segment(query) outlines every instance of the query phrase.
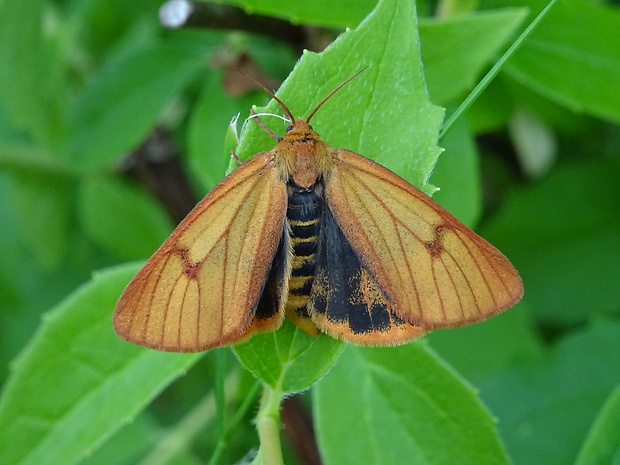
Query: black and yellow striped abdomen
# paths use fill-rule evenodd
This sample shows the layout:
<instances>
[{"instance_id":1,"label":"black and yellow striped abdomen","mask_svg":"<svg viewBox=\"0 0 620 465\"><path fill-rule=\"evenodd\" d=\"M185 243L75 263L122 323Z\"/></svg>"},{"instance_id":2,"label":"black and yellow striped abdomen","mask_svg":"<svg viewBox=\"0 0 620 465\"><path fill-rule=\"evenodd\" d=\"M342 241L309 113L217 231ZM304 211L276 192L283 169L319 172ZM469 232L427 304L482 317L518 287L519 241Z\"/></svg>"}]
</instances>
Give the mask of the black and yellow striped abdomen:
<instances>
[{"instance_id":1,"label":"black and yellow striped abdomen","mask_svg":"<svg viewBox=\"0 0 620 465\"><path fill-rule=\"evenodd\" d=\"M309 332L314 332L314 325L310 322L307 304L312 287L315 271L317 247L320 230L320 221L324 206L324 200L313 188L305 189L293 185L293 190L288 199L287 219L291 230L290 236L293 252L288 298L286 308L287 317L298 324L305 319L308 324L303 328Z\"/></svg>"}]
</instances>

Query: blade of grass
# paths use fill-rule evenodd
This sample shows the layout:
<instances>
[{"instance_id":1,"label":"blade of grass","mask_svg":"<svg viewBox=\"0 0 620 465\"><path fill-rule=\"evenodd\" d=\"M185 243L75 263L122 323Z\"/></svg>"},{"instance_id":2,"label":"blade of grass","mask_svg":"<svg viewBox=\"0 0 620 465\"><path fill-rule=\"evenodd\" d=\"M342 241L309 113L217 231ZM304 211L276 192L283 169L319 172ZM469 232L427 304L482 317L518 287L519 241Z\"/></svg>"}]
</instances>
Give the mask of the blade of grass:
<instances>
[{"instance_id":1,"label":"blade of grass","mask_svg":"<svg viewBox=\"0 0 620 465\"><path fill-rule=\"evenodd\" d=\"M453 114L447 120L441 129L439 135L440 141L452 127L459 117L468 110L470 106L474 103L479 96L496 76L507 60L514 55L514 54L531 34L540 22L547 14L558 0L551 0L547 5L523 32L478 84Z\"/></svg>"},{"instance_id":2,"label":"blade of grass","mask_svg":"<svg viewBox=\"0 0 620 465\"><path fill-rule=\"evenodd\" d=\"M225 450L231 437L243 420L251 406L252 407L261 387L261 384L257 379L253 385L249 390L244 400L233 417L224 434L221 435L219 439L214 452L209 460L208 465L215 465L220 462L221 457Z\"/></svg>"},{"instance_id":3,"label":"blade of grass","mask_svg":"<svg viewBox=\"0 0 620 465\"><path fill-rule=\"evenodd\" d=\"M163 465L168 463L179 454L183 451L187 449L194 439L206 425L215 420L216 416L216 397L214 393L210 392L175 426L165 433L155 447L139 463L139 465ZM239 372L235 371L226 377L224 381L226 392L236 393L239 383ZM252 399L256 396L252 394Z\"/></svg>"}]
</instances>

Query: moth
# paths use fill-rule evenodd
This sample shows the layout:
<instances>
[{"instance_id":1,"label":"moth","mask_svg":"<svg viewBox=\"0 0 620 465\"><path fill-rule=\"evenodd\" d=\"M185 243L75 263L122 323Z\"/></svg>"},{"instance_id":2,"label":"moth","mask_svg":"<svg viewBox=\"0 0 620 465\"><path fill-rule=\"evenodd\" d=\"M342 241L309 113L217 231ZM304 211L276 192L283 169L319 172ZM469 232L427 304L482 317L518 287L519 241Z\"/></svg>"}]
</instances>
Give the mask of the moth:
<instances>
[{"instance_id":1,"label":"moth","mask_svg":"<svg viewBox=\"0 0 620 465\"><path fill-rule=\"evenodd\" d=\"M420 190L381 165L348 149L334 149L321 139L309 123L321 106L355 75L335 88L305 119L296 119L286 105L270 91L262 87L279 104L291 124L272 150L260 152L236 169L199 202L123 291L115 310L114 327L119 337L138 345L165 351L192 352L243 342L256 333L278 329L286 317L309 334L325 333L349 343L368 346L398 345L412 340L435 328L448 328L481 321L511 307L522 298L523 288L520 276L506 257Z\"/></svg>"}]
</instances>

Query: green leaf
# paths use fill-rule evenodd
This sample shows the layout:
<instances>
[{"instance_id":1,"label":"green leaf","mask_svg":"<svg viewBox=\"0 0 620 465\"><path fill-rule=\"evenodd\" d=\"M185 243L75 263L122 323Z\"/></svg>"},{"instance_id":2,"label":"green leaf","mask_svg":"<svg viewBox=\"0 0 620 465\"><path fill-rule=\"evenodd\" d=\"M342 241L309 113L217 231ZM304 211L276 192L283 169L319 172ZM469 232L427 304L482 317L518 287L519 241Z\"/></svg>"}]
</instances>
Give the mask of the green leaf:
<instances>
[{"instance_id":1,"label":"green leaf","mask_svg":"<svg viewBox=\"0 0 620 465\"><path fill-rule=\"evenodd\" d=\"M441 150L437 145L437 132L443 116L443 109L431 104L426 89L420 60L416 18L413 3L407 0L383 0L357 29L345 32L321 54L306 51L295 69L279 90L278 95L287 105L295 117L306 117L315 106L340 83L366 66L370 67L333 96L313 118L312 125L327 143L336 148L347 148L380 162L417 186L429 192L435 191L426 182ZM261 151L271 149L275 144L256 124L250 124L237 152L242 159ZM281 122L274 123L272 118L263 117L263 121L275 132L282 133L286 126ZM258 112L282 112L274 101Z\"/></svg>"},{"instance_id":2,"label":"green leaf","mask_svg":"<svg viewBox=\"0 0 620 465\"><path fill-rule=\"evenodd\" d=\"M510 197L499 214L483 229L483 236L488 239L511 259L522 276L526 293L525 298L535 309L537 317L549 324L566 326L587 319L593 312L617 313L620 299L620 268L609 264L620 263L620 249L617 245L620 234L620 211L616 200L620 198L619 173L618 164L600 160L566 162L556 167L542 183L524 187ZM585 187L584 182L591 183L591 187Z\"/></svg>"},{"instance_id":3,"label":"green leaf","mask_svg":"<svg viewBox=\"0 0 620 465\"><path fill-rule=\"evenodd\" d=\"M230 152L225 150L226 143L225 138L230 123L234 116L247 111L256 100L258 93L253 93L234 99L226 94L217 75L213 73L206 77L199 99L195 105L189 129L189 142L188 153L191 170L204 184L204 188L212 188L224 177L231 158Z\"/></svg>"},{"instance_id":4,"label":"green leaf","mask_svg":"<svg viewBox=\"0 0 620 465\"><path fill-rule=\"evenodd\" d=\"M385 465L410 463L421 464L447 464L472 465L509 463L495 431L495 420L477 398L474 391L421 342L393 348L347 348L339 362L315 389L314 406L318 440L325 465L372 464Z\"/></svg>"},{"instance_id":5,"label":"green leaf","mask_svg":"<svg viewBox=\"0 0 620 465\"><path fill-rule=\"evenodd\" d=\"M610 396L600 412L581 450L575 465L616 465L620 464L620 387L618 387Z\"/></svg>"},{"instance_id":6,"label":"green leaf","mask_svg":"<svg viewBox=\"0 0 620 465\"><path fill-rule=\"evenodd\" d=\"M111 254L122 260L135 260L147 258L153 253L172 231L172 223L158 204L144 192L131 185L111 176L92 176L84 179L78 197L78 209L82 226L88 237Z\"/></svg>"},{"instance_id":7,"label":"green leaf","mask_svg":"<svg viewBox=\"0 0 620 465\"><path fill-rule=\"evenodd\" d=\"M513 308L497 316L476 324L456 328L435 330L426 337L432 347L460 373L473 383L477 385L487 377L506 368L530 362L541 358L546 351L539 336L532 328L532 319L527 312L527 304L522 302Z\"/></svg>"},{"instance_id":8,"label":"green leaf","mask_svg":"<svg viewBox=\"0 0 620 465\"><path fill-rule=\"evenodd\" d=\"M481 390L481 397L500 419L499 427L510 455L517 464L534 464L559 465L573 462L595 416L609 395L620 383L620 324L616 321L605 319L597 321L589 330L582 330L561 340L549 356L515 368L508 368L478 384Z\"/></svg>"},{"instance_id":9,"label":"green leaf","mask_svg":"<svg viewBox=\"0 0 620 465\"><path fill-rule=\"evenodd\" d=\"M230 151L236 148L238 141L230 125L231 121L240 114L245 115L256 101L264 101L266 94L261 90L245 93L239 96L230 95L229 74L238 74L236 70L229 69L219 73L214 72L205 77L200 94L194 106L189 127L188 161L191 168L191 173L195 173L206 189L214 187L225 175L231 159ZM288 46L254 36L234 35L234 44L229 47L239 54L247 53L260 69L268 71L270 78L283 79L295 64L296 60ZM237 78L251 82L239 74Z\"/></svg>"},{"instance_id":10,"label":"green leaf","mask_svg":"<svg viewBox=\"0 0 620 465\"><path fill-rule=\"evenodd\" d=\"M71 465L84 457L121 426L131 420L168 384L187 370L201 355L163 353L136 347L119 339L112 330L112 314L115 303L122 289L139 268L135 265L116 268L100 273L46 315L39 330L13 365L11 376L6 384L0 404L0 462L18 465L52 463Z\"/></svg>"},{"instance_id":11,"label":"green leaf","mask_svg":"<svg viewBox=\"0 0 620 465\"><path fill-rule=\"evenodd\" d=\"M307 0L303 2L292 2L284 0L218 0L219 3L225 3L238 6L250 13L278 17L289 21L295 24L302 23L331 28L354 27L375 7L376 0Z\"/></svg>"},{"instance_id":12,"label":"green leaf","mask_svg":"<svg viewBox=\"0 0 620 465\"><path fill-rule=\"evenodd\" d=\"M74 108L72 123L72 145L70 155L72 163L79 167L91 169L108 165L121 155L137 146L157 121L165 107L204 66L205 55L197 52L194 48L187 48L167 43L150 45L134 50L111 64L102 71L83 94Z\"/></svg>"},{"instance_id":13,"label":"green leaf","mask_svg":"<svg viewBox=\"0 0 620 465\"><path fill-rule=\"evenodd\" d=\"M44 67L48 59L40 27L46 2L42 0L34 0L27 2L17 2L5 1L0 4L0 43L4 44L0 49L0 96L5 107L17 129L23 129L35 136L41 136L47 132L46 126L47 122L46 91L48 87L46 81L48 76Z\"/></svg>"},{"instance_id":14,"label":"green leaf","mask_svg":"<svg viewBox=\"0 0 620 465\"><path fill-rule=\"evenodd\" d=\"M109 464L120 465L134 465L140 463L140 459L160 443L165 433L152 416L148 414L143 414L122 428L100 447L82 461L80 461L80 465L105 465Z\"/></svg>"},{"instance_id":15,"label":"green leaf","mask_svg":"<svg viewBox=\"0 0 620 465\"><path fill-rule=\"evenodd\" d=\"M460 96L477 83L477 79L484 66L492 60L506 42L516 31L527 15L527 10L523 8L517 9L505 9L497 11L468 13L443 19L426 19L420 21L420 36L425 73L430 93L433 101L445 104Z\"/></svg>"},{"instance_id":16,"label":"green leaf","mask_svg":"<svg viewBox=\"0 0 620 465\"><path fill-rule=\"evenodd\" d=\"M290 322L286 321L278 331L253 336L249 342L233 347L234 352L245 367L264 383L284 394L298 392L308 388L319 379L328 371L338 358L343 349L344 344L326 335L315 337L305 333Z\"/></svg>"},{"instance_id":17,"label":"green leaf","mask_svg":"<svg viewBox=\"0 0 620 465\"><path fill-rule=\"evenodd\" d=\"M16 212L19 216L23 234L28 244L44 267L51 269L58 267L63 260L68 249L71 229L71 197L73 193L73 185L72 180L66 177L56 177L31 173L29 175L16 173L12 180L11 199L14 203Z\"/></svg>"},{"instance_id":18,"label":"green leaf","mask_svg":"<svg viewBox=\"0 0 620 465\"><path fill-rule=\"evenodd\" d=\"M620 122L620 93L612 83L620 82L620 49L617 45L618 32L620 28L620 13L617 8L601 3L572 0L559 3L551 12L521 49L505 67L505 73L543 95L576 111L584 111L592 115ZM535 11L543 2L531 0Z\"/></svg>"}]
</instances>

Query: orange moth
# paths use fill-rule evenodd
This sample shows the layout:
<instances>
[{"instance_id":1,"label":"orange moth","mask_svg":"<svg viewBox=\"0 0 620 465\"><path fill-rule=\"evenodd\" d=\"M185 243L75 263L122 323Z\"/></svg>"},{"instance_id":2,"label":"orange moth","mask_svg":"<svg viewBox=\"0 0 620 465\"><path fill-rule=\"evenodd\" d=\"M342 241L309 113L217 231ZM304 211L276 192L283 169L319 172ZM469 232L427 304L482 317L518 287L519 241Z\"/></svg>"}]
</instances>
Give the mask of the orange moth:
<instances>
[{"instance_id":1,"label":"orange moth","mask_svg":"<svg viewBox=\"0 0 620 465\"><path fill-rule=\"evenodd\" d=\"M349 150L330 148L308 124L315 113L349 78L321 101L306 119L296 119L282 101L265 89L280 105L291 124L272 150L258 153L233 172L200 201L128 285L117 303L113 326L120 337L135 344L165 351L193 352L242 342L258 332L277 330L285 317L310 334L323 332L352 344L374 346L404 344L435 328L448 328L481 321L516 304L524 292L519 274L505 256L410 183L375 162Z\"/></svg>"}]
</instances>

